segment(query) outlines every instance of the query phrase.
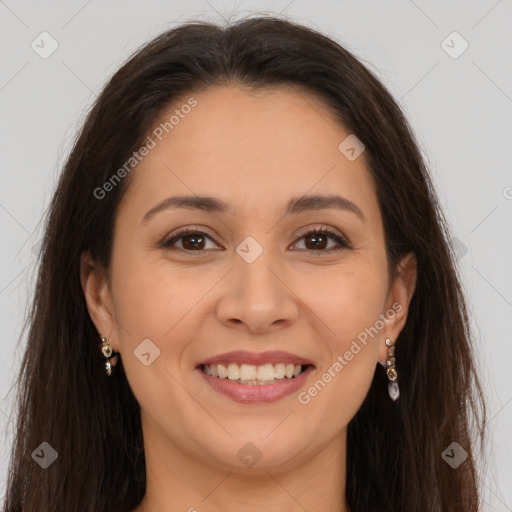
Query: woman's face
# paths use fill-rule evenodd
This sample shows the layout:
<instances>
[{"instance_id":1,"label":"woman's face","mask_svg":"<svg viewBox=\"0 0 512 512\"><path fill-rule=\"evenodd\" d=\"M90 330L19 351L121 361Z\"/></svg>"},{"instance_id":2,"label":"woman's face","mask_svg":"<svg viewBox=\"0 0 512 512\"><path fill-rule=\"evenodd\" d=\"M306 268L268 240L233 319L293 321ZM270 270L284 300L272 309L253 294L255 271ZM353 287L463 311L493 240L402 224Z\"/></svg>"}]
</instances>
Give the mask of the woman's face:
<instances>
[{"instance_id":1,"label":"woman's face","mask_svg":"<svg viewBox=\"0 0 512 512\"><path fill-rule=\"evenodd\" d=\"M333 455L345 438L347 424L359 409L369 389L378 362L386 361L385 337L396 339L404 323L415 280L404 272L393 282L389 282L382 220L372 179L367 168L363 149L335 119L326 106L310 94L282 88L250 93L234 86L219 86L183 98L162 114L145 157L131 173L131 183L120 204L116 219L109 281L94 271L84 282L89 309L100 334L108 335L113 348L120 352L127 379L141 407L145 441L154 450L188 457L196 462L235 471L293 467L321 453ZM288 366L310 365L300 377L267 384L243 384L205 374L203 364L215 358L209 372L218 373L226 366L230 378L269 379L282 377ZM189 197L189 202L171 202L170 197ZM184 228L200 233L176 236ZM166 129L157 128L176 114Z\"/></svg>"}]
</instances>

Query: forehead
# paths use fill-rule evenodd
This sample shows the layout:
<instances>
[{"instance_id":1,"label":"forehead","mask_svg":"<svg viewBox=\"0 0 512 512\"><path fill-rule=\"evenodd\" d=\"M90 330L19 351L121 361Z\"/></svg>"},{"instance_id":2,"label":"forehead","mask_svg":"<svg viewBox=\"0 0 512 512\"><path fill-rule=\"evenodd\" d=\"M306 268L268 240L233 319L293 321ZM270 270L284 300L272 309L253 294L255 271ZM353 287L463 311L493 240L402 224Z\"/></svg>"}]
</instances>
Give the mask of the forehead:
<instances>
[{"instance_id":1,"label":"forehead","mask_svg":"<svg viewBox=\"0 0 512 512\"><path fill-rule=\"evenodd\" d=\"M124 200L134 200L147 205L174 192L203 195L214 195L238 207L249 206L254 207L274 201L282 207L283 197L301 196L308 193L332 193L336 191L348 196L357 196L362 200L374 201L373 183L365 163L364 153L354 161L349 161L338 147L350 134L318 96L300 89L290 88L267 88L259 91L233 86L212 86L207 90L182 96L161 113L149 135L154 142L154 146L132 172L130 185Z\"/></svg>"}]
</instances>

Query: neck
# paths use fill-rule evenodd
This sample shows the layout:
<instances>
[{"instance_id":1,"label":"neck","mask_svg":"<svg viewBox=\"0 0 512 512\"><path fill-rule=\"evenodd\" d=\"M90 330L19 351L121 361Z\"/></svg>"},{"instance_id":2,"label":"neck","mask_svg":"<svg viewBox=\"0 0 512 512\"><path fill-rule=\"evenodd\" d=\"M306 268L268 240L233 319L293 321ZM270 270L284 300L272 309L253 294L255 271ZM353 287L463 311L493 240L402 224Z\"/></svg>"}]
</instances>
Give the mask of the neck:
<instances>
[{"instance_id":1,"label":"neck","mask_svg":"<svg viewBox=\"0 0 512 512\"><path fill-rule=\"evenodd\" d=\"M264 458L250 470L237 467L214 465L209 461L200 461L186 453L181 447L169 443L169 439L152 432L149 436L146 428L145 434L146 480L146 493L141 503L133 512L211 512L221 510L225 512L247 512L261 509L271 512L291 512L307 510L325 510L349 512L345 502L346 458L346 429L313 455L295 457L287 464L274 467L264 464Z\"/></svg>"}]
</instances>

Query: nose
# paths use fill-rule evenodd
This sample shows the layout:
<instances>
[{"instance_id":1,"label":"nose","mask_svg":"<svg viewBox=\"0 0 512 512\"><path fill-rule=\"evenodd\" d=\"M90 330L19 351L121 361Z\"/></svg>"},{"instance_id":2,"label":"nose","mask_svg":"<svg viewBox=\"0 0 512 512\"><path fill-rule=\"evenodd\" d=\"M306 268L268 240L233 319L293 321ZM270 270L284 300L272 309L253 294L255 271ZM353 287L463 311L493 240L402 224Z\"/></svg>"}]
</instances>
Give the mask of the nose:
<instances>
[{"instance_id":1,"label":"nose","mask_svg":"<svg viewBox=\"0 0 512 512\"><path fill-rule=\"evenodd\" d=\"M235 326L248 332L261 333L282 329L290 325L298 318L299 306L297 298L294 294L290 276L272 255L270 251L265 251L251 264L236 255L234 266L224 281L223 291L217 307L217 315L220 322L232 328Z\"/></svg>"}]
</instances>

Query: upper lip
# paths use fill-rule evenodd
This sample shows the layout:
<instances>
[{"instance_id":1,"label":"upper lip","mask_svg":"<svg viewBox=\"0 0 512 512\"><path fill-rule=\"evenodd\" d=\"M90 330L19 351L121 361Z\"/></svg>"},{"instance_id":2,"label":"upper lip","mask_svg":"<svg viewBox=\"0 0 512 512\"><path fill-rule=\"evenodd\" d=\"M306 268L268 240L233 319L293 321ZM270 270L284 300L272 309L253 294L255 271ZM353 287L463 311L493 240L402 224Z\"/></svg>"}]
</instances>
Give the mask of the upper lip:
<instances>
[{"instance_id":1,"label":"upper lip","mask_svg":"<svg viewBox=\"0 0 512 512\"><path fill-rule=\"evenodd\" d=\"M200 362L197 367L208 364L209 365L222 364L226 365L230 363L241 364L247 364L259 366L266 364L274 364L282 363L298 365L314 365L311 361L297 355L282 351L270 351L258 353L239 350L217 355Z\"/></svg>"}]
</instances>

